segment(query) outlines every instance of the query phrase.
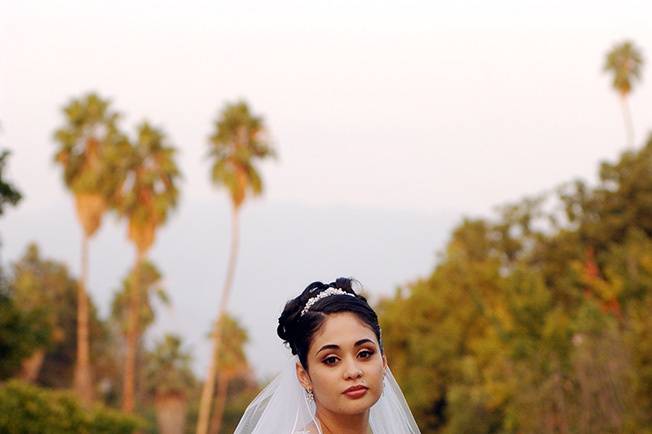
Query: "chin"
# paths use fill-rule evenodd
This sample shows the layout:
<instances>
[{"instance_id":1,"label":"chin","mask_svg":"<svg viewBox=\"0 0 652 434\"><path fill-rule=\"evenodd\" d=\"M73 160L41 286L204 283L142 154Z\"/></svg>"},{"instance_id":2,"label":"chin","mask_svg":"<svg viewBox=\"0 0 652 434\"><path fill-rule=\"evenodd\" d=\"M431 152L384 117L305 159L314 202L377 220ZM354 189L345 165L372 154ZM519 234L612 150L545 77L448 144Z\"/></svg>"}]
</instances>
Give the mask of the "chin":
<instances>
[{"instance_id":1,"label":"chin","mask_svg":"<svg viewBox=\"0 0 652 434\"><path fill-rule=\"evenodd\" d=\"M380 394L375 394L369 393L364 397L357 400L351 400L345 397L343 399L345 400L341 406L341 414L354 415L363 413L367 411L377 402L380 397Z\"/></svg>"}]
</instances>

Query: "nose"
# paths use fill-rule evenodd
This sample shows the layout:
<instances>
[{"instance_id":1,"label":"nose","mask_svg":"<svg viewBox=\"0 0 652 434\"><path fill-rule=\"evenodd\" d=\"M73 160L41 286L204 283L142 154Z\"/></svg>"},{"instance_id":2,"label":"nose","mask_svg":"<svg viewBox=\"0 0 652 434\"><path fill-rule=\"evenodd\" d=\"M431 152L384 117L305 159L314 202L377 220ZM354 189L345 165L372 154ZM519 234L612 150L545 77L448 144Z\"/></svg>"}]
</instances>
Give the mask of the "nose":
<instances>
[{"instance_id":1,"label":"nose","mask_svg":"<svg viewBox=\"0 0 652 434\"><path fill-rule=\"evenodd\" d=\"M353 379L357 379L363 376L363 371L355 359L347 359L344 372L346 380Z\"/></svg>"}]
</instances>

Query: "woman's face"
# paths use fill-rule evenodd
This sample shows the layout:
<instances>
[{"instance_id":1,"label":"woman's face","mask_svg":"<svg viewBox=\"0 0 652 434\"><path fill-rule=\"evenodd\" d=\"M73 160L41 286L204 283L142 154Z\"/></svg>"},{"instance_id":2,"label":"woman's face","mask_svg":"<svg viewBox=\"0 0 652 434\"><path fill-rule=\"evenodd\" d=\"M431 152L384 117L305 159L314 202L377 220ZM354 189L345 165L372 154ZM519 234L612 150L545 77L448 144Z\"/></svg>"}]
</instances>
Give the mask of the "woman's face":
<instances>
[{"instance_id":1,"label":"woman's face","mask_svg":"<svg viewBox=\"0 0 652 434\"><path fill-rule=\"evenodd\" d=\"M318 408L322 411L351 415L365 412L381 397L386 360L380 351L379 344L373 331L353 313L343 312L329 315L323 325L314 335L308 353L308 373L297 363L297 375L304 388L312 390Z\"/></svg>"}]
</instances>

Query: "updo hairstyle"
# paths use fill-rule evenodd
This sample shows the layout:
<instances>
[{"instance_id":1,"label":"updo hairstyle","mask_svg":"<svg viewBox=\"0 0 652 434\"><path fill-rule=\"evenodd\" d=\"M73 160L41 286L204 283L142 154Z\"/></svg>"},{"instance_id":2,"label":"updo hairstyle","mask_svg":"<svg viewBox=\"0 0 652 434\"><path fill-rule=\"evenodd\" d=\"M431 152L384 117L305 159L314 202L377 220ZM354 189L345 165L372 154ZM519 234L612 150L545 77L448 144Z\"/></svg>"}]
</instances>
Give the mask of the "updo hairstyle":
<instances>
[{"instance_id":1,"label":"updo hairstyle","mask_svg":"<svg viewBox=\"0 0 652 434\"><path fill-rule=\"evenodd\" d=\"M307 356L311 341L315 333L321 328L329 314L344 312L352 312L373 331L380 345L380 351L383 352L380 328L376 314L362 295L358 295L352 288L352 282L358 282L348 278L339 278L334 282L327 284L320 282L314 282L307 286L299 296L287 302L278 321L277 334L290 348L293 354L297 355L304 369L308 370ZM301 313L309 299L316 296L329 287L336 288L353 295L338 294L330 295L319 300L302 316Z\"/></svg>"}]
</instances>

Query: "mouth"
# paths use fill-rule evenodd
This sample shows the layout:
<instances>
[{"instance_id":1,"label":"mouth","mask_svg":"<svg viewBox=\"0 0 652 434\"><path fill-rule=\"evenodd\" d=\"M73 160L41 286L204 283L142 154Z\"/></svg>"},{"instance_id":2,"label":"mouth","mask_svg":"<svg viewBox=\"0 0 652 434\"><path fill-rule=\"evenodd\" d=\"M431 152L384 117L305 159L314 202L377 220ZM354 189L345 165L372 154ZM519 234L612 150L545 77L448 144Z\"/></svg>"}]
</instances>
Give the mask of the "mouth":
<instances>
[{"instance_id":1,"label":"mouth","mask_svg":"<svg viewBox=\"0 0 652 434\"><path fill-rule=\"evenodd\" d=\"M360 385L356 385L358 386L353 386L347 389L343 392L343 394L352 399L357 399L362 397L367 393L368 389L366 386Z\"/></svg>"}]
</instances>

